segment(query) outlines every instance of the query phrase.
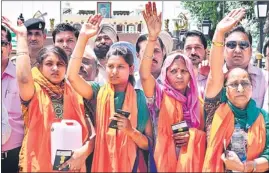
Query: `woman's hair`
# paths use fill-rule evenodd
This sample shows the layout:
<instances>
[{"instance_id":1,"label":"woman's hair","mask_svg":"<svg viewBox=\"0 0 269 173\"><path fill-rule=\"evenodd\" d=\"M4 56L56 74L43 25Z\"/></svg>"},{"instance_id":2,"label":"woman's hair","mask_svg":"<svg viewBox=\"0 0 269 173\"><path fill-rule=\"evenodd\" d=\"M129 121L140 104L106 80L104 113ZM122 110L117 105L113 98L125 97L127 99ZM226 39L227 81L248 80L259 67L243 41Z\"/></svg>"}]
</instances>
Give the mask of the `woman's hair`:
<instances>
[{"instance_id":1,"label":"woman's hair","mask_svg":"<svg viewBox=\"0 0 269 173\"><path fill-rule=\"evenodd\" d=\"M113 56L121 56L129 66L130 67L134 65L134 58L132 52L128 48L120 46L116 46L118 47L111 47L108 52L107 54L107 58L108 60L111 56L115 55ZM135 79L133 75L134 74L130 74L128 80L134 87L135 84Z\"/></svg>"},{"instance_id":2,"label":"woman's hair","mask_svg":"<svg viewBox=\"0 0 269 173\"><path fill-rule=\"evenodd\" d=\"M182 59L185 65L186 65L186 62L184 58L180 55L176 55L176 56L173 61L174 63L175 60ZM165 70L168 71L168 69L173 63Z\"/></svg>"},{"instance_id":3,"label":"woman's hair","mask_svg":"<svg viewBox=\"0 0 269 173\"><path fill-rule=\"evenodd\" d=\"M42 64L44 60L48 57L49 53L53 53L58 56L59 59L63 61L66 65L67 67L68 63L68 57L63 49L57 46L49 46L42 48L39 52L37 58L37 62L40 66Z\"/></svg>"},{"instance_id":4,"label":"woman's hair","mask_svg":"<svg viewBox=\"0 0 269 173\"><path fill-rule=\"evenodd\" d=\"M231 70L230 70L225 74L224 79L224 86L226 86L229 74L235 69L239 69L247 73L248 74L248 78L253 86L251 76L249 74L245 69L241 68L235 68Z\"/></svg>"}]
</instances>

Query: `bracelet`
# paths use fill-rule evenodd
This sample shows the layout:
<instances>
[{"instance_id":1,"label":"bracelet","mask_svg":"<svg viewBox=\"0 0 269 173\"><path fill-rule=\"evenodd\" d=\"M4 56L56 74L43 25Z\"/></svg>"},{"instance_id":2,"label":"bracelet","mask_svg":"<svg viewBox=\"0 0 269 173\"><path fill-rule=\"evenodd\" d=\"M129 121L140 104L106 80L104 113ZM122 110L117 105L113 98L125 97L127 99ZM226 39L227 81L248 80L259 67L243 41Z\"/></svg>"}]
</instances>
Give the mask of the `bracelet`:
<instances>
[{"instance_id":1,"label":"bracelet","mask_svg":"<svg viewBox=\"0 0 269 173\"><path fill-rule=\"evenodd\" d=\"M157 41L157 38L153 40L148 38L147 40L153 42Z\"/></svg>"},{"instance_id":2,"label":"bracelet","mask_svg":"<svg viewBox=\"0 0 269 173\"><path fill-rule=\"evenodd\" d=\"M29 55L29 52L17 52L16 55L17 56L25 55Z\"/></svg>"},{"instance_id":3,"label":"bracelet","mask_svg":"<svg viewBox=\"0 0 269 173\"><path fill-rule=\"evenodd\" d=\"M142 56L146 59L153 59L153 56L144 55Z\"/></svg>"},{"instance_id":4,"label":"bracelet","mask_svg":"<svg viewBox=\"0 0 269 173\"><path fill-rule=\"evenodd\" d=\"M212 41L212 44L217 47L223 47L224 45L224 43L222 42L218 42Z\"/></svg>"},{"instance_id":5,"label":"bracelet","mask_svg":"<svg viewBox=\"0 0 269 173\"><path fill-rule=\"evenodd\" d=\"M77 57L71 56L72 59L82 59L84 57Z\"/></svg>"}]
</instances>

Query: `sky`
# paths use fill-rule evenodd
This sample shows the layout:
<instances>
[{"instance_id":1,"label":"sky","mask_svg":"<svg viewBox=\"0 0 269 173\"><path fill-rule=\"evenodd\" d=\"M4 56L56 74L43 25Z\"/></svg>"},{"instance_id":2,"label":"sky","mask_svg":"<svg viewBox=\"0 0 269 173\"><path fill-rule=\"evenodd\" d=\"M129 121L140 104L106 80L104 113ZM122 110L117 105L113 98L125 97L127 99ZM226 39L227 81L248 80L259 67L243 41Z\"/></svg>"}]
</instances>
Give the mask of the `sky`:
<instances>
[{"instance_id":1,"label":"sky","mask_svg":"<svg viewBox=\"0 0 269 173\"><path fill-rule=\"evenodd\" d=\"M42 13L48 13L45 17L46 23L46 28L49 28L49 19L54 18L55 20L55 24L60 23L60 7L64 8L66 6L66 2L70 3L70 6L75 14L79 10L96 10L97 6L97 1L10 1L2 1L2 15L8 17L11 21L15 23L20 14L23 13L25 20L32 17L38 10ZM171 19L178 15L179 11L184 11L180 7L180 1L166 1L164 2L160 1L156 1L156 4L158 11L162 11L164 9L163 15L163 19L171 18ZM143 8L147 1L112 1L112 11L117 10L132 11L142 6ZM60 2L63 4L60 6Z\"/></svg>"}]
</instances>

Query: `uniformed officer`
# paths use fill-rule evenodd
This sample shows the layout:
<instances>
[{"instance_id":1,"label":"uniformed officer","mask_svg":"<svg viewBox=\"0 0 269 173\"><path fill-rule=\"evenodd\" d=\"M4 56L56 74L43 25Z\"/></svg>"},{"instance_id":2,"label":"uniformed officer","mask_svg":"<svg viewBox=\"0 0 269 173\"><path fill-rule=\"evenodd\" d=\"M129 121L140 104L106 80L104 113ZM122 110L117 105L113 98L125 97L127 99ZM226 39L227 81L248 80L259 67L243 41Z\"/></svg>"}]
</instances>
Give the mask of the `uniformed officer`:
<instances>
[{"instance_id":1,"label":"uniformed officer","mask_svg":"<svg viewBox=\"0 0 269 173\"><path fill-rule=\"evenodd\" d=\"M41 19L37 18L32 18L25 21L24 24L26 26L27 30L27 37L29 52L31 60L31 65L34 66L35 64L38 53L43 47L46 39L46 34L44 31L45 26L45 22ZM11 59L14 64L16 60L16 56L15 56L11 58Z\"/></svg>"}]
</instances>

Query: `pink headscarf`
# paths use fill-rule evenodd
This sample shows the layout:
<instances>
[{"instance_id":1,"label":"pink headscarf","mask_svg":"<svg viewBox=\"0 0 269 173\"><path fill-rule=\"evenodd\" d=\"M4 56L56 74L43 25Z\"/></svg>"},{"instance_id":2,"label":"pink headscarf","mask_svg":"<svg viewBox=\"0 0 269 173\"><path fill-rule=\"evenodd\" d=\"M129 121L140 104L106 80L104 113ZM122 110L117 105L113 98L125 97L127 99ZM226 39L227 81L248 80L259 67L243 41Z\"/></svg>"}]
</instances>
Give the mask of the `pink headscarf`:
<instances>
[{"instance_id":1,"label":"pink headscarf","mask_svg":"<svg viewBox=\"0 0 269 173\"><path fill-rule=\"evenodd\" d=\"M184 119L187 123L189 127L195 127L195 128L199 127L200 123L199 116L199 106L198 93L198 89L196 79L194 72L192 63L190 59L186 56L180 53L174 53L170 55L169 55L164 62L161 73L161 79L163 83L163 89L165 93L169 96L174 98L180 102L182 103L184 118ZM181 58L185 61L186 65L191 77L188 87L186 91L186 97L177 90L172 87L168 81L167 76L167 71L168 67L172 64L176 57L180 57Z\"/></svg>"}]
</instances>

